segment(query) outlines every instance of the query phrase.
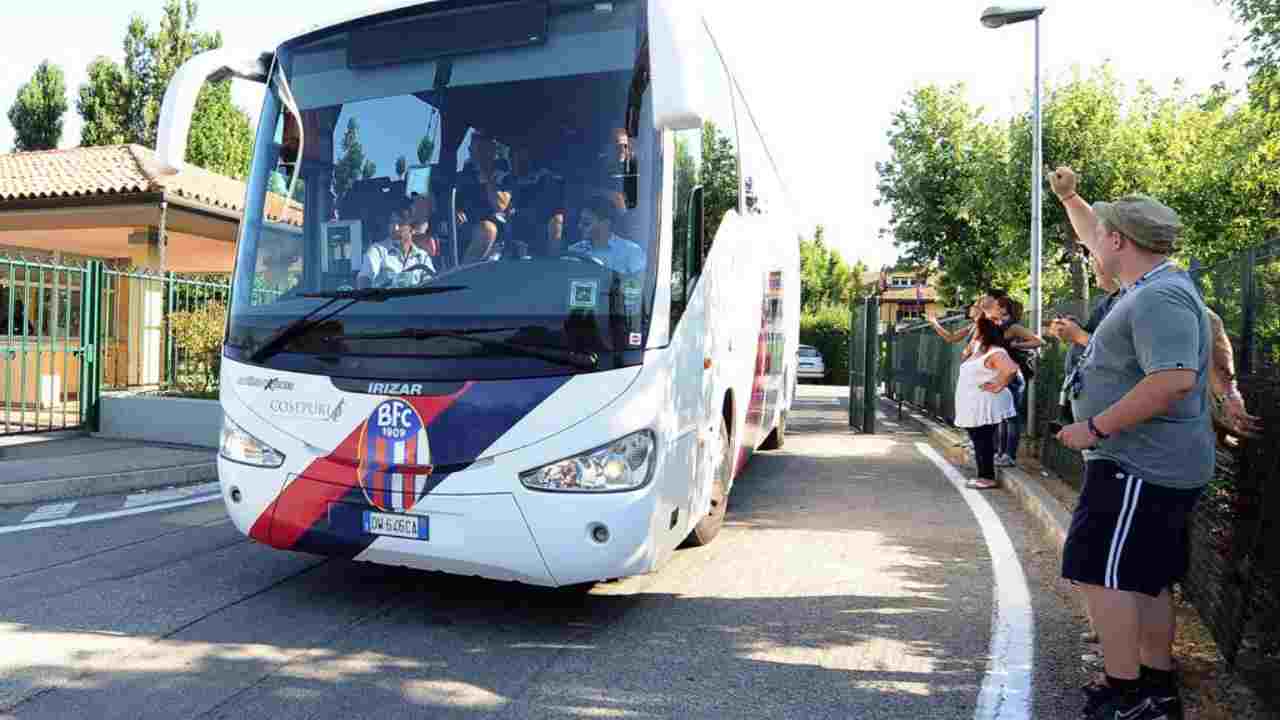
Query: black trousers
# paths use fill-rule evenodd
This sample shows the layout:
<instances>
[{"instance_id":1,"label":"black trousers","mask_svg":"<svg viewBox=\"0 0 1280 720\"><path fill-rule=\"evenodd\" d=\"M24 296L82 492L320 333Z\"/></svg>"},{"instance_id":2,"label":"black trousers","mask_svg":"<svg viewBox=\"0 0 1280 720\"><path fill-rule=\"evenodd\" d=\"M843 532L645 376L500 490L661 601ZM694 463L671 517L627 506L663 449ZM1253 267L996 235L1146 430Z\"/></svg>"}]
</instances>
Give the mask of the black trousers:
<instances>
[{"instance_id":1,"label":"black trousers","mask_svg":"<svg viewBox=\"0 0 1280 720\"><path fill-rule=\"evenodd\" d=\"M967 429L974 446L975 459L978 469L978 478L995 481L994 460L999 424L992 424Z\"/></svg>"}]
</instances>

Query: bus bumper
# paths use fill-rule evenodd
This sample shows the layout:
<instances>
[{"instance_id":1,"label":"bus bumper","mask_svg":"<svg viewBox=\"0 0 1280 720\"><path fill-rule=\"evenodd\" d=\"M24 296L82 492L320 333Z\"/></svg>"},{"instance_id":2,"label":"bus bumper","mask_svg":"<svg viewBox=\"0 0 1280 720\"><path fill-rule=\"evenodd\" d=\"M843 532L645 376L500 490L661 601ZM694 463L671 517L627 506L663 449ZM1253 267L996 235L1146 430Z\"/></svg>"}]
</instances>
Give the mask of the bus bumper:
<instances>
[{"instance_id":1,"label":"bus bumper","mask_svg":"<svg viewBox=\"0 0 1280 720\"><path fill-rule=\"evenodd\" d=\"M526 491L478 495L429 495L417 503L409 513L427 524L427 538L413 539L372 535L364 530L364 513L376 511L359 492L337 493L333 485L298 476L282 484L279 471L250 468L220 459L220 474L225 504L236 528L253 539L276 548L321 555L544 586L563 586L640 574L653 570L655 551L652 541L653 499L649 489L595 496ZM238 490L239 501L232 501L232 489Z\"/></svg>"}]
</instances>

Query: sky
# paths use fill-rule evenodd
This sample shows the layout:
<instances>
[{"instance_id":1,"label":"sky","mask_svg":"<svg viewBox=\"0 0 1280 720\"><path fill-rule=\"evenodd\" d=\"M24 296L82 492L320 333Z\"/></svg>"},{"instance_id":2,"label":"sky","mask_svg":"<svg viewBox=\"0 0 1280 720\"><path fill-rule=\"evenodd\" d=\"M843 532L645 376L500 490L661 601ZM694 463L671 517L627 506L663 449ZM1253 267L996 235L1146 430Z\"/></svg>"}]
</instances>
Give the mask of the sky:
<instances>
[{"instance_id":1,"label":"sky","mask_svg":"<svg viewBox=\"0 0 1280 720\"><path fill-rule=\"evenodd\" d=\"M878 232L888 223L888 209L875 207L877 176L875 164L890 159L887 137L892 117L912 89L923 85L965 83L970 99L994 120L1029 111L1034 80L1034 35L1032 22L990 31L977 20L990 0L916 0L912 3L795 0L773 4L757 0L702 0L715 33L773 152L805 228L823 224L826 239L849 263L860 260L873 268L895 260L898 252ZM1239 88L1245 79L1240 67L1224 72L1222 55L1242 33L1225 7L1212 0L1048 0L1041 24L1041 71L1045 81L1058 82L1109 61L1118 78L1132 89L1140 78L1167 92L1181 78L1187 93L1202 91L1218 81ZM0 27L7 31L0 47L0 136L0 150L9 151L14 141L5 113L40 61L47 59L64 68L69 94L62 147L77 145L81 122L73 107L76 90L85 80L85 68L98 54L121 60L121 42L130 15L136 12L155 25L163 0L44 0L40 3L8 2L0 12ZM212 0L200 4L197 27L222 31L226 46L254 52L269 49L299 29L351 13L360 2L325 0ZM237 81L233 95L256 120L261 94L251 84Z\"/></svg>"}]
</instances>

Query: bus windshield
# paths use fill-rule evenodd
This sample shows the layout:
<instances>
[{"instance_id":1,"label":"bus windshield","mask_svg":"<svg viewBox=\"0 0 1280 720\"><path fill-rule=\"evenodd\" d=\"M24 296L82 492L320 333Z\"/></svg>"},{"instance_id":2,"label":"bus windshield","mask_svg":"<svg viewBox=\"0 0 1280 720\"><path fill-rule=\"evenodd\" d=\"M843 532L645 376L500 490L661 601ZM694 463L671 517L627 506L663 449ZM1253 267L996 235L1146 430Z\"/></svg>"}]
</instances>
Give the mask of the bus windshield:
<instances>
[{"instance_id":1,"label":"bus windshield","mask_svg":"<svg viewBox=\"0 0 1280 720\"><path fill-rule=\"evenodd\" d=\"M587 372L640 364L654 295L660 150L649 104L648 65L641 2L585 3L546 0L493 6L482 19L420 9L339 26L287 44L278 51L259 127L237 260L225 353L234 359L286 370L348 376L453 380L520 377ZM508 5L519 28L488 33Z\"/></svg>"}]
</instances>

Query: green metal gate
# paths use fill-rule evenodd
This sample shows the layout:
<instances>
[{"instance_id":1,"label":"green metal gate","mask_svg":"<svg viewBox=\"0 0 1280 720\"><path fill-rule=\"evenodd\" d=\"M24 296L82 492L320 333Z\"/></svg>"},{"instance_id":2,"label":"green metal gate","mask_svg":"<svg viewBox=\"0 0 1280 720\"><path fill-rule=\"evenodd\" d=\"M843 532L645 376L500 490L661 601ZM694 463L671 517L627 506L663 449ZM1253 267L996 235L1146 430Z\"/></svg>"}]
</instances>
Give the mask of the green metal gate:
<instances>
[{"instance_id":1,"label":"green metal gate","mask_svg":"<svg viewBox=\"0 0 1280 720\"><path fill-rule=\"evenodd\" d=\"M171 320L173 313L195 310L216 302L225 306L229 291L227 282L182 278L169 274L107 270L101 261L90 260L79 266L38 260L0 257L0 436L66 430L98 430L98 406L102 390L162 391L183 385L193 371L190 360L175 342Z\"/></svg>"},{"instance_id":2,"label":"green metal gate","mask_svg":"<svg viewBox=\"0 0 1280 720\"><path fill-rule=\"evenodd\" d=\"M100 385L96 349L99 286L102 269L101 262L90 262L78 267L21 259L0 258L0 436L81 428L94 417Z\"/></svg>"},{"instance_id":3,"label":"green metal gate","mask_svg":"<svg viewBox=\"0 0 1280 720\"><path fill-rule=\"evenodd\" d=\"M875 433L876 408L878 400L877 386L880 373L879 364L879 305L877 297L869 297L863 300L855 300L852 305L850 332L849 424L864 433Z\"/></svg>"}]
</instances>

